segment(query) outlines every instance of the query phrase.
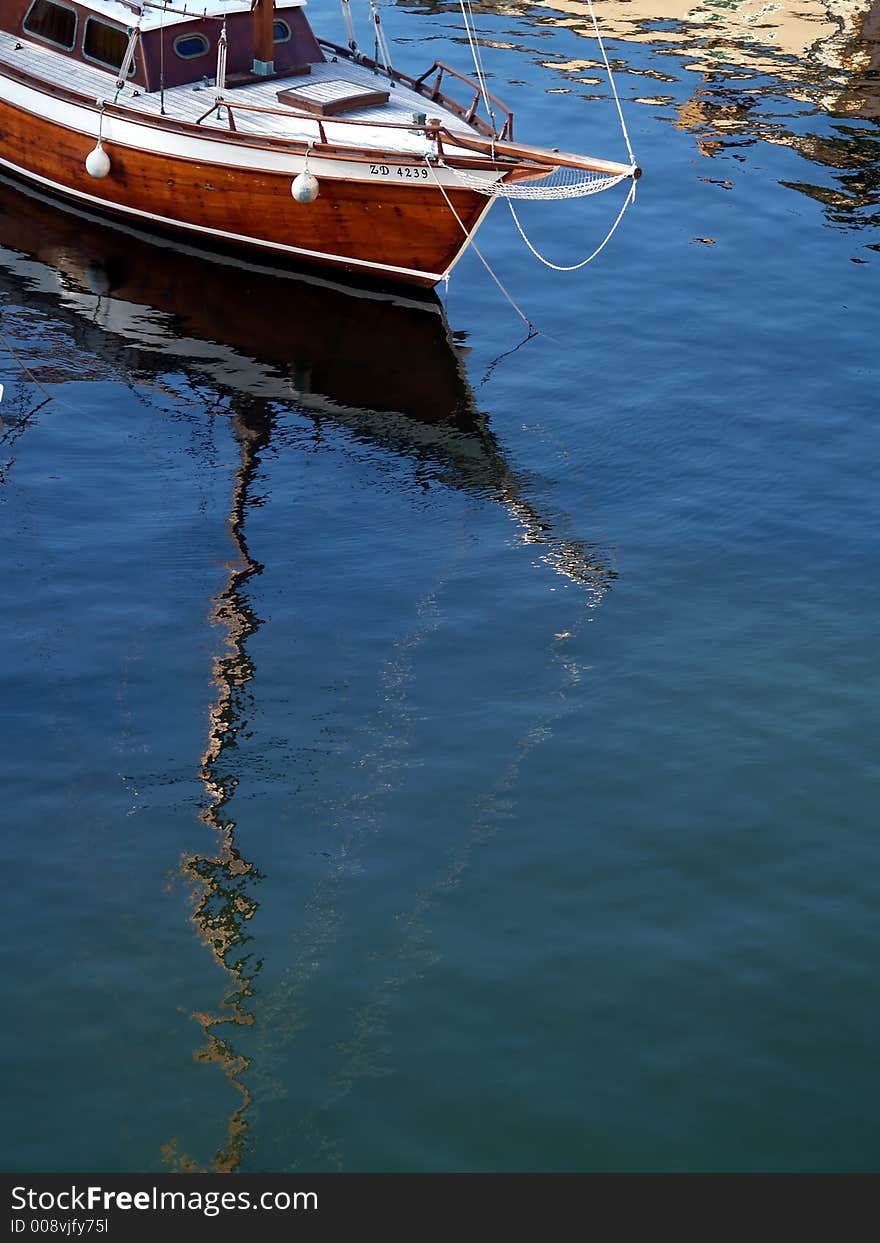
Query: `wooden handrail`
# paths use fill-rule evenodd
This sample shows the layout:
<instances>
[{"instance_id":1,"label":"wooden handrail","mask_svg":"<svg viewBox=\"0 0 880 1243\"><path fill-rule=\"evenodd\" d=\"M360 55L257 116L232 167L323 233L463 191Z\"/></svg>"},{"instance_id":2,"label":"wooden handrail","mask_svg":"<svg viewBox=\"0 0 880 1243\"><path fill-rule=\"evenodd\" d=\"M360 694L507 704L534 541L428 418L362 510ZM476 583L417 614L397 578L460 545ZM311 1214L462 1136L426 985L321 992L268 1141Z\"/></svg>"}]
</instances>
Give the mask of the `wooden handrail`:
<instances>
[{"instance_id":1,"label":"wooden handrail","mask_svg":"<svg viewBox=\"0 0 880 1243\"><path fill-rule=\"evenodd\" d=\"M494 141L442 129L443 136L450 142L460 147L485 153L501 159L525 160L552 167L563 166L606 174L612 176L626 176L638 179L643 172L636 164L626 164L545 148L499 140Z\"/></svg>"},{"instance_id":2,"label":"wooden handrail","mask_svg":"<svg viewBox=\"0 0 880 1243\"><path fill-rule=\"evenodd\" d=\"M432 138L437 132L437 127L427 123L405 122L391 122L350 118L343 115L324 117L288 106L281 108L274 108L264 105L219 99L214 101L208 109L197 119L196 124L200 124L209 116L220 108L226 109L230 122L230 128L234 130L233 111L245 111L258 114L290 117L311 122L316 124L322 142L328 142L324 127L328 124L337 124L411 132L419 131Z\"/></svg>"}]
</instances>

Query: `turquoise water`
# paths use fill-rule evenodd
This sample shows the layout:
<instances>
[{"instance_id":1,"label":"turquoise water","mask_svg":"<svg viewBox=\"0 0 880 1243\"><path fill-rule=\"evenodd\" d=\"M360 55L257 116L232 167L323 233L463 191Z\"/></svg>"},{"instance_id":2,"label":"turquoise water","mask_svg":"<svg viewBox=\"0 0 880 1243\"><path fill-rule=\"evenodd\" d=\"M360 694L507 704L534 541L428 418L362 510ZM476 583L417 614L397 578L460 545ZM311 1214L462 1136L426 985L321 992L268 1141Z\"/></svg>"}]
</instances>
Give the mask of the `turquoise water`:
<instances>
[{"instance_id":1,"label":"turquoise water","mask_svg":"<svg viewBox=\"0 0 880 1243\"><path fill-rule=\"evenodd\" d=\"M6 900L3 1168L39 1170L860 1170L877 1168L877 762L878 220L877 48L859 8L830 34L820 10L803 14L801 44L782 19L708 8L658 22L598 4L643 181L611 244L580 274L558 275L533 260L500 203L480 231L479 246L539 336L529 331L472 254L461 261L439 310L219 263L89 224L0 186L2 691ZM493 90L514 104L520 138L625 155L582 10L534 6L478 15ZM611 192L593 201L523 208L523 226L555 263L574 263L599 244L621 201ZM396 60L417 73L433 56L469 67L454 13L425 7L384 12Z\"/></svg>"}]
</instances>

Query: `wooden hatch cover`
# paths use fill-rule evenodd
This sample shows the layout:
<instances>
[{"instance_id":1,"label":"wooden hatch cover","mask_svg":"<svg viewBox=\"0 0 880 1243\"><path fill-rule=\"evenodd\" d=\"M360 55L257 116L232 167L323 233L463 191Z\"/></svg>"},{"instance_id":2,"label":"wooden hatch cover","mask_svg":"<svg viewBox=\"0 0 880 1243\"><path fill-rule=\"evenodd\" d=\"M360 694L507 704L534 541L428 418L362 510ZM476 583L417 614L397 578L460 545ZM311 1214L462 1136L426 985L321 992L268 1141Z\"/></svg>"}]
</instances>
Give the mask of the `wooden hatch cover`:
<instances>
[{"instance_id":1,"label":"wooden hatch cover","mask_svg":"<svg viewBox=\"0 0 880 1243\"><path fill-rule=\"evenodd\" d=\"M318 82L312 82L278 91L277 98L279 102L321 117L332 117L352 110L382 105L388 102L391 93L340 79L332 79Z\"/></svg>"}]
</instances>

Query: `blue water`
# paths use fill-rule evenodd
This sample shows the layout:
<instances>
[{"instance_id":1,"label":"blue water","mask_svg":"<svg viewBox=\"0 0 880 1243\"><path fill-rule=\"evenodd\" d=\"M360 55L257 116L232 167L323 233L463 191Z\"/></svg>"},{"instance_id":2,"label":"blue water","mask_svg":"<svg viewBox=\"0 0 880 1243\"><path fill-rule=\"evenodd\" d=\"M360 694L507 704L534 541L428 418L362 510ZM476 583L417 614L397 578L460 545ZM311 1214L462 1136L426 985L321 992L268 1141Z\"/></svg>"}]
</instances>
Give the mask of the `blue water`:
<instances>
[{"instance_id":1,"label":"blue water","mask_svg":"<svg viewBox=\"0 0 880 1243\"><path fill-rule=\"evenodd\" d=\"M471 254L456 269L441 313L189 257L71 219L4 186L0 197L2 709L6 929L2 954L7 1115L0 1166L17 1170L866 1170L878 1167L877 660L880 98L865 65L878 63L858 10L832 38L817 11L814 41L799 53L784 29L706 8L662 23L598 5L643 181L612 242L586 270L559 275L533 260L500 203L480 231L479 246L536 337ZM478 16L493 91L514 103L519 137L623 158L626 149L584 17L526 6ZM616 192L573 204L525 205L520 217L533 242L558 264L575 263L600 243L622 200ZM395 60L418 73L433 55L468 69L455 11L385 9Z\"/></svg>"}]
</instances>

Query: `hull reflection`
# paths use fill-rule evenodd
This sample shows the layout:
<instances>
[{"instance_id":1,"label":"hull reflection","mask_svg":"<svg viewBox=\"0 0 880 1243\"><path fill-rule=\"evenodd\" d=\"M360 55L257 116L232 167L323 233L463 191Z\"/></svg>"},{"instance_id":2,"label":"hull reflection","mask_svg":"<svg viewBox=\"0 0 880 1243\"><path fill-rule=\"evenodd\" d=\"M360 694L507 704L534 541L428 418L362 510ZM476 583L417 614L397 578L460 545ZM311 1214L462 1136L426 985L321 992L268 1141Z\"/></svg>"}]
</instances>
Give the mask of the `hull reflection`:
<instances>
[{"instance_id":1,"label":"hull reflection","mask_svg":"<svg viewBox=\"0 0 880 1243\"><path fill-rule=\"evenodd\" d=\"M242 448L256 453L277 435L277 403L313 419L315 427L345 428L356 438L430 467L435 479L501 503L521 530L522 541L537 545L553 568L601 594L614 576L590 546L556 537L553 521L530 505L528 474L511 468L475 399L440 303L433 295L386 294L293 273L272 270L192 249L158 244L154 238L58 207L53 201L0 177L0 291L13 306L38 309L62 320L82 353L65 349L56 332L46 331L46 355L28 374L47 394L49 383L108 377L103 366L163 388L169 371L180 370L209 388L204 401L225 401Z\"/></svg>"},{"instance_id":2,"label":"hull reflection","mask_svg":"<svg viewBox=\"0 0 880 1243\"><path fill-rule=\"evenodd\" d=\"M260 397L300 401L307 407L351 406L379 411L392 410L426 420L448 422L470 403L465 382L451 352L439 301L432 295L387 294L209 254L192 247L159 243L142 233L65 208L34 191L2 179L0 183L0 261L9 272L18 271L34 293L54 294L58 307L99 328L107 340L83 341L105 358L112 338L127 351L129 361L155 371L157 355L176 355L226 389ZM391 342L413 364L396 375L388 369ZM30 271L11 251L39 260L45 270Z\"/></svg>"}]
</instances>

